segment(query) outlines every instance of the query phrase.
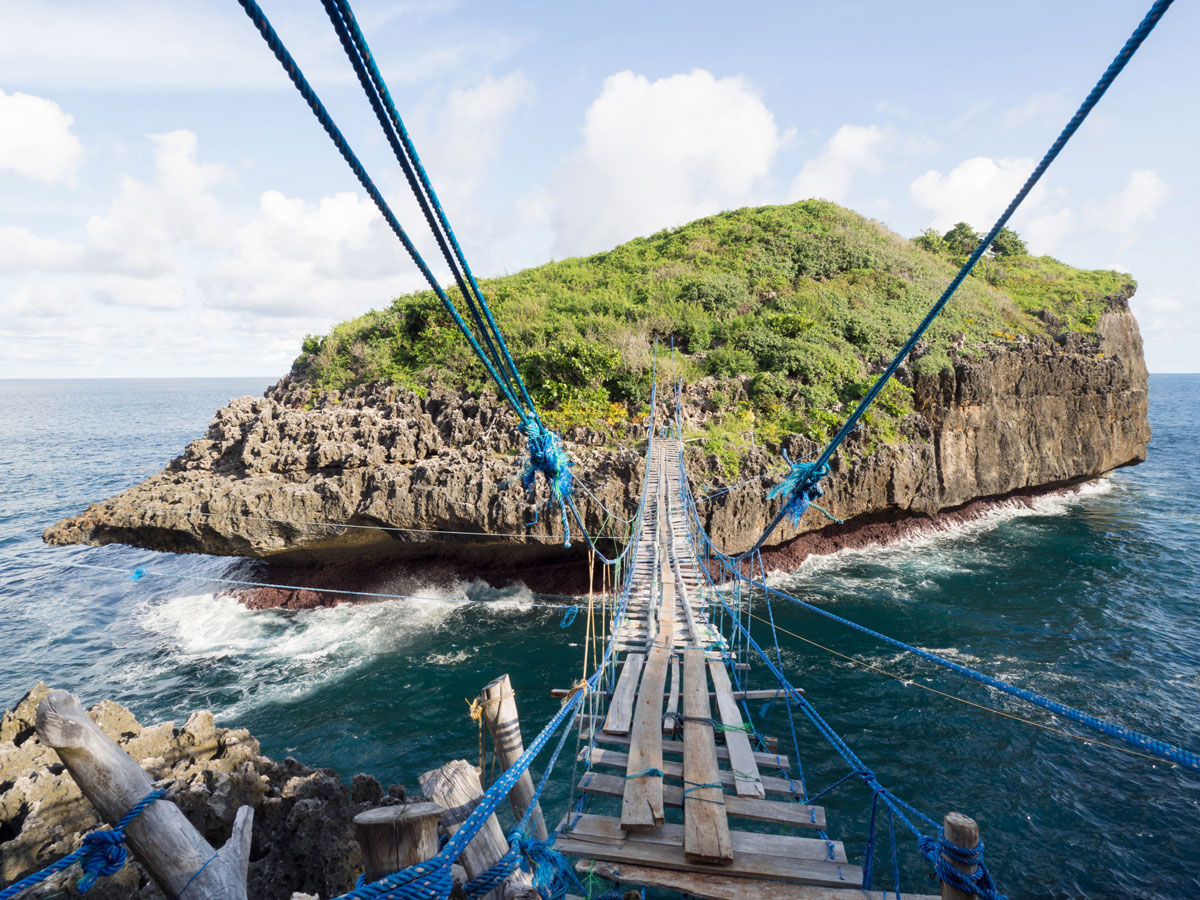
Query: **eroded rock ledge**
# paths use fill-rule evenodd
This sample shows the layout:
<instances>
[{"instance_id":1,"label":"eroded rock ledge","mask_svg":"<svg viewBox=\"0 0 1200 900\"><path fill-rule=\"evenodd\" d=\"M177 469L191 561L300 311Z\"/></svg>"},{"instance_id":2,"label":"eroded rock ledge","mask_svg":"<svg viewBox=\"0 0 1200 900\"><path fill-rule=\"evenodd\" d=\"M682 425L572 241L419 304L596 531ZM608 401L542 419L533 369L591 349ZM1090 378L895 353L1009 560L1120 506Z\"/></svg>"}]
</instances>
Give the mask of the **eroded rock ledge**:
<instances>
[{"instance_id":1,"label":"eroded rock ledge","mask_svg":"<svg viewBox=\"0 0 1200 900\"><path fill-rule=\"evenodd\" d=\"M319 397L286 377L262 398L238 398L217 413L207 432L161 473L48 529L44 539L51 544L129 544L149 549L250 557L286 576L258 571L259 579L402 593L418 580L466 572L497 584L520 579L539 591L578 589L581 551L562 549L557 516L542 512L531 527L531 505L519 485L524 442L507 411L487 400L432 390L426 397L377 384ZM901 439L864 456L870 435L857 433L834 461L824 504L847 524L835 528L837 538L853 543L912 516L928 517L969 504L1065 486L1144 460L1149 438L1147 376L1138 327L1123 298L1113 298L1094 335L1008 343L933 376L898 375L913 389L915 410L902 424ZM623 445L605 447L605 437L579 428L565 437L578 475L609 510L630 516L639 496L644 431L634 426ZM779 506L765 498L770 476L757 488L732 491L700 505L707 527L717 545L737 550L749 545ZM772 559L791 567L822 539L794 540L830 524L814 511L797 528L780 527ZM690 444L686 463L693 481L708 490L726 483L718 461ZM284 591L251 596L256 605L309 606L341 599L318 591ZM781 469L778 455L759 446L746 454L741 479ZM685 399L684 419L694 424L716 411L705 387L696 385ZM604 516L598 503L581 494L580 507L593 531ZM813 453L816 446L796 436L785 441L792 459ZM499 536L453 534L485 531Z\"/></svg>"},{"instance_id":2,"label":"eroded rock ledge","mask_svg":"<svg viewBox=\"0 0 1200 900\"><path fill-rule=\"evenodd\" d=\"M349 890L361 869L361 854L353 833L352 816L371 806L404 800L403 788L394 785L386 795L374 777L358 775L349 789L333 770L313 770L289 758L279 763L262 755L258 742L244 729L217 728L210 712L193 713L181 729L169 723L143 727L127 708L106 699L89 709L89 716L159 783L197 829L216 846L225 841L239 806L250 805L255 811L248 883L249 896L266 900L288 900L296 890L331 897ZM35 729L36 706L49 690L39 682L0 722L0 888L9 884L78 849L84 834L102 824L53 750L41 744ZM132 856L129 864L116 875L99 880L86 896L91 900L164 900L162 893ZM79 872L68 869L45 884L45 895L81 896L73 884Z\"/></svg>"}]
</instances>

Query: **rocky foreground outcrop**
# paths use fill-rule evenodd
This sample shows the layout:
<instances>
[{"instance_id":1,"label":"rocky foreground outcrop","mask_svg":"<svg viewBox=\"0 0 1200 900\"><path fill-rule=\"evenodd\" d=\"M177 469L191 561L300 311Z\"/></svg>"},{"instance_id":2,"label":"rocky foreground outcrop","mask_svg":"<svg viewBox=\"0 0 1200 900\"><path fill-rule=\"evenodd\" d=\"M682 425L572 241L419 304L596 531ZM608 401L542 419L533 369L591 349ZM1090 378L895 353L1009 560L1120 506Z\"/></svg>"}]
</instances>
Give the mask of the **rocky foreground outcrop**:
<instances>
[{"instance_id":1,"label":"rocky foreground outcrop","mask_svg":"<svg viewBox=\"0 0 1200 900\"><path fill-rule=\"evenodd\" d=\"M215 727L211 712L194 712L181 729L170 723L143 727L127 708L106 699L88 710L92 719L144 768L209 842L218 847L228 838L237 808L247 804L255 809L248 881L249 897L286 900L296 891L332 896L350 889L361 868L361 854L353 834L352 817L367 807L404 800L403 788L394 785L386 795L374 777L359 774L348 789L333 770L313 770L289 758L280 763L262 755L257 741L246 730ZM35 729L36 706L49 690L41 683L0 719L0 888L76 850L84 834L102 824L55 753L40 742ZM99 880L86 896L92 900L163 900L163 893L133 859L116 875ZM64 871L45 884L42 896L77 896L78 869Z\"/></svg>"},{"instance_id":2,"label":"rocky foreground outcrop","mask_svg":"<svg viewBox=\"0 0 1200 900\"><path fill-rule=\"evenodd\" d=\"M493 401L437 391L423 396L381 385L360 387L341 395L320 393L286 378L260 399L238 398L217 413L207 432L161 473L48 529L44 539L51 544L129 544L155 550L241 556L267 560L293 580L318 571L368 591L383 571L395 591L395 571L432 561L500 583L520 577L536 589L566 591L578 586L562 572L582 551L562 549L557 516L542 509L536 520L520 484L524 442L509 414ZM823 504L847 524L833 525L813 511L795 528L785 524L776 533L775 559L794 564L807 547L844 545L884 523L940 515L976 501L1062 487L1144 459L1149 438L1147 376L1138 328L1124 297L1116 297L1092 333L999 342L934 375L914 376L906 365L897 376L914 390L915 412L902 421L900 440L881 444L860 430L834 460ZM605 508L629 516L640 494L644 426L633 426L625 441L613 447L604 435L579 428L565 437L578 475L600 502L581 494L579 503L592 530L601 526ZM754 487L721 495L700 506L716 545L736 549L749 545L779 506L766 497L771 477ZM709 488L727 483L718 460L692 444L686 460L692 481ZM693 425L720 411L702 384L685 395L684 422ZM760 446L747 451L739 478L781 470L780 456ZM304 606L338 599L310 591L277 593L256 602ZM818 449L802 438L790 437L784 444L794 460ZM501 536L462 535L452 532L492 532Z\"/></svg>"}]
</instances>

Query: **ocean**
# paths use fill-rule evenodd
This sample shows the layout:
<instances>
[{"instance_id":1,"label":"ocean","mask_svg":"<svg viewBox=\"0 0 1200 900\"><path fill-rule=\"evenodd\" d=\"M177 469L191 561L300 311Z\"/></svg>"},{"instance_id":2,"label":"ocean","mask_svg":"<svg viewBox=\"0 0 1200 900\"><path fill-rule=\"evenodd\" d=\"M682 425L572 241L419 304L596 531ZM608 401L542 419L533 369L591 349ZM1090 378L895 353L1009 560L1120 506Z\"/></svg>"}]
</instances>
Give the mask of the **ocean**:
<instances>
[{"instance_id":1,"label":"ocean","mask_svg":"<svg viewBox=\"0 0 1200 900\"><path fill-rule=\"evenodd\" d=\"M584 617L560 629L565 597L537 595L518 583L498 590L479 582L430 583L419 600L395 600L310 611L249 611L194 576L220 578L232 564L219 558L151 553L124 547L52 549L40 541L44 527L155 472L202 433L213 412L233 396L260 394L274 379L0 381L0 619L3 623L0 705L10 708L37 680L78 693L87 705L107 697L128 705L144 723L184 719L194 709L211 708L222 725L248 727L270 755L416 787L416 774L456 757L476 759L478 735L464 702L499 672L512 675L527 740L558 705L548 689L569 686L580 673ZM1072 492L999 508L978 522L894 544L810 560L796 574L776 579L784 589L862 624L1186 748L1200 750L1200 468L1200 375L1151 375L1151 442L1148 461ZM1200 898L1200 776L1100 744L1101 737L777 600L782 656L789 677L889 789L936 819L953 808L978 819L998 886L1013 898ZM852 860L861 859L871 795L855 780L824 796L831 837L844 840ZM798 730L806 786L813 793L846 773L843 762L811 728ZM937 893L906 832L896 832L907 887ZM566 806L570 759L565 760L546 794L547 821L556 822ZM759 710L760 728L793 744L785 708ZM154 572L136 581L119 572L65 567L69 563ZM876 887L890 886L890 863L883 853ZM750 686L769 686L769 674L755 666Z\"/></svg>"}]
</instances>

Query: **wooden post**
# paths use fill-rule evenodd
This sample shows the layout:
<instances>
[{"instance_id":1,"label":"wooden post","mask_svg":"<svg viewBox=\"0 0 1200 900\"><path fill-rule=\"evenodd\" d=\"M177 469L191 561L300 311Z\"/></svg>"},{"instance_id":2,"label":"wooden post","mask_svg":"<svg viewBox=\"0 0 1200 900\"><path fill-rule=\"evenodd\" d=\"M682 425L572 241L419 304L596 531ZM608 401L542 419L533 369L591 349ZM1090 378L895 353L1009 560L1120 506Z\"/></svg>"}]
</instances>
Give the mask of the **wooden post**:
<instances>
[{"instance_id":1,"label":"wooden post","mask_svg":"<svg viewBox=\"0 0 1200 900\"><path fill-rule=\"evenodd\" d=\"M252 807L244 806L238 810L230 839L220 851L215 851L173 802L157 801L145 809L125 830L128 846L167 897L176 897L186 888L188 900L247 900L246 873L251 843ZM52 690L39 704L36 717L37 736L46 745L55 749L83 793L107 823L114 824L155 788L144 770L91 720L77 698L64 690Z\"/></svg>"},{"instance_id":2,"label":"wooden post","mask_svg":"<svg viewBox=\"0 0 1200 900\"><path fill-rule=\"evenodd\" d=\"M444 810L433 802L416 802L368 809L354 817L355 834L363 853L365 879L369 883L436 856L438 849L438 822Z\"/></svg>"},{"instance_id":3,"label":"wooden post","mask_svg":"<svg viewBox=\"0 0 1200 900\"><path fill-rule=\"evenodd\" d=\"M484 687L479 697L483 719L491 736L497 760L501 769L506 770L520 758L524 752L517 707L509 675L503 674ZM526 769L508 796L515 817L519 822L529 807L534 795L534 786L530 773ZM539 805L535 803L531 819L534 838L545 841L548 835L543 815Z\"/></svg>"},{"instance_id":4,"label":"wooden post","mask_svg":"<svg viewBox=\"0 0 1200 900\"><path fill-rule=\"evenodd\" d=\"M423 773L417 778L426 798L444 808L440 822L450 836L456 833L474 809L483 794L479 776L474 765L465 760L453 760L440 768ZM493 813L463 851L458 861L465 868L468 878L472 879L485 872L508 852L508 844L497 818ZM532 882L528 874L518 870L509 876L506 886L532 887ZM503 900L508 892L498 889L487 893L481 900Z\"/></svg>"},{"instance_id":5,"label":"wooden post","mask_svg":"<svg viewBox=\"0 0 1200 900\"><path fill-rule=\"evenodd\" d=\"M948 842L969 849L977 847L980 839L978 826L975 820L960 813L950 812L944 818L944 833ZM974 900L974 895L960 890L942 881L942 900ZM978 866L957 861L943 853L942 855L953 867L967 875L972 875L977 871Z\"/></svg>"}]
</instances>

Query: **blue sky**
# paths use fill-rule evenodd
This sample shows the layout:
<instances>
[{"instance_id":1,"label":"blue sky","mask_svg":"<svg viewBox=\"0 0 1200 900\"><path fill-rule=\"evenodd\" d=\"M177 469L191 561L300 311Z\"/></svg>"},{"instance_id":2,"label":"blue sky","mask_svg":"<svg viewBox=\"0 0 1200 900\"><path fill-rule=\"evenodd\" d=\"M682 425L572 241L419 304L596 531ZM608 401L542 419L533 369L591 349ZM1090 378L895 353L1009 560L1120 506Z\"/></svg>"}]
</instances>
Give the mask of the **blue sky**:
<instances>
[{"instance_id":1,"label":"blue sky","mask_svg":"<svg viewBox=\"0 0 1200 900\"><path fill-rule=\"evenodd\" d=\"M356 12L476 272L496 274L598 249L724 209L822 196L872 216L906 237L964 219L983 229L999 213L1146 10L1140 2L659 4L483 4L437 0L357 2ZM0 43L0 364L0 377L189 376L285 373L303 338L420 286L420 278L235 2L5 2ZM1177 3L1014 220L1033 249L1081 266L1130 270L1141 285L1134 301L1152 371L1200 371L1200 278L1196 264L1200 69L1194 64L1200 9ZM423 250L433 247L317 0L262 0L264 8Z\"/></svg>"}]
</instances>

